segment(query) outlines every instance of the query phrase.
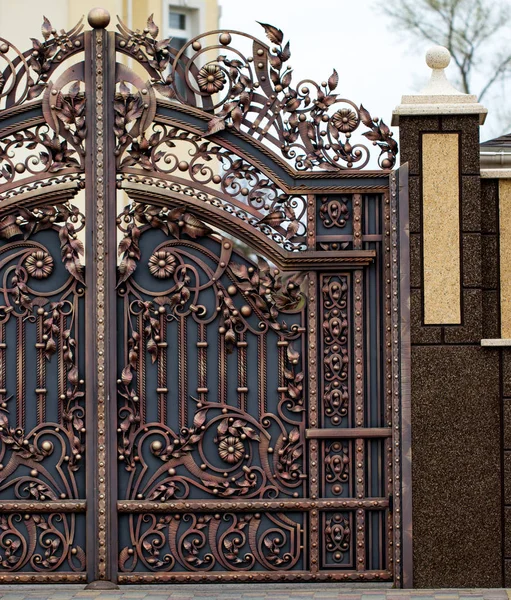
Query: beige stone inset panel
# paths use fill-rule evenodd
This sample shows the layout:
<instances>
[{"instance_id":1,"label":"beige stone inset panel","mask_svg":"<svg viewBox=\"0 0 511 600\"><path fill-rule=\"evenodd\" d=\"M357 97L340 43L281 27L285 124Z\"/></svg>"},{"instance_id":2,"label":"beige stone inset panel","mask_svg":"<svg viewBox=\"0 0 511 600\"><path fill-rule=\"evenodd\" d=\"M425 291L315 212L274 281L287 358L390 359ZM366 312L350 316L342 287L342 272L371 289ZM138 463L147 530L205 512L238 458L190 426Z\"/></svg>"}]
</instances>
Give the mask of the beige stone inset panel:
<instances>
[{"instance_id":1,"label":"beige stone inset panel","mask_svg":"<svg viewBox=\"0 0 511 600\"><path fill-rule=\"evenodd\" d=\"M501 338L511 338L511 179L501 179L499 182L499 218L500 240L500 281L501 303Z\"/></svg>"},{"instance_id":2,"label":"beige stone inset panel","mask_svg":"<svg viewBox=\"0 0 511 600\"><path fill-rule=\"evenodd\" d=\"M428 325L450 325L461 324L461 281L459 191L459 134L436 133L423 135L422 141L423 203L423 244L424 278L424 323Z\"/></svg>"}]
</instances>

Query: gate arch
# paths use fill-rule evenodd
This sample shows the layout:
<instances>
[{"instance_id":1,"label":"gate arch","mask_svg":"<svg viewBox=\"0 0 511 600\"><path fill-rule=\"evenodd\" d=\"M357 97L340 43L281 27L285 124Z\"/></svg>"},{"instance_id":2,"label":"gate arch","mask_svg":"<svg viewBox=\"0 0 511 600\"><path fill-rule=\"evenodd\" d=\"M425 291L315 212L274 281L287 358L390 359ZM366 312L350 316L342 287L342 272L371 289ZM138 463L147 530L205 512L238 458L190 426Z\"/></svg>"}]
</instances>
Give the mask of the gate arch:
<instances>
[{"instance_id":1,"label":"gate arch","mask_svg":"<svg viewBox=\"0 0 511 600\"><path fill-rule=\"evenodd\" d=\"M400 370L398 248L397 171L392 171L398 147L384 122L372 118L366 109L336 95L337 72L319 85L308 79L293 87L289 45L278 28L262 25L273 47L241 32L216 31L200 35L176 53L168 40L158 41L158 29L150 17L144 32L130 30L120 21L117 34L105 31L106 21L90 13L91 29L57 33L45 18L42 41L23 54L1 39L0 58L6 61L0 89L0 262L2 304L0 319L0 582L20 581L112 582L286 580L401 581ZM379 169L361 170L373 160L366 146L354 138L364 126L363 137L377 145Z\"/></svg>"}]
</instances>

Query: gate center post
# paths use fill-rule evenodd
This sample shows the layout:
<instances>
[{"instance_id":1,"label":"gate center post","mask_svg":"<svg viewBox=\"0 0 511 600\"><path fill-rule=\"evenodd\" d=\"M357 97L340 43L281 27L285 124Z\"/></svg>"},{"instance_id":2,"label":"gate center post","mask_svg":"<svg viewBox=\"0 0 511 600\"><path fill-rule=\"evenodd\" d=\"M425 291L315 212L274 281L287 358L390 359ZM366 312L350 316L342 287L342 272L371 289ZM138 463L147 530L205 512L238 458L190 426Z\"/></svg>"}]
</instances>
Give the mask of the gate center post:
<instances>
[{"instance_id":1,"label":"gate center post","mask_svg":"<svg viewBox=\"0 0 511 600\"><path fill-rule=\"evenodd\" d=\"M116 497L117 483L115 475L116 450L115 446L116 346L115 284L116 280L116 236L107 233L115 230L116 202L113 121L113 109L115 62L114 34L109 34L105 29L111 19L109 13L103 9L92 9L87 17L93 29L86 36L86 89L90 91L87 100L87 144L86 181L86 213L88 221L88 235L86 247L86 279L88 294L87 321L86 326L87 348L88 430L90 434L88 444L88 510L87 545L89 588L106 589L115 587L117 546L116 523Z\"/></svg>"}]
</instances>

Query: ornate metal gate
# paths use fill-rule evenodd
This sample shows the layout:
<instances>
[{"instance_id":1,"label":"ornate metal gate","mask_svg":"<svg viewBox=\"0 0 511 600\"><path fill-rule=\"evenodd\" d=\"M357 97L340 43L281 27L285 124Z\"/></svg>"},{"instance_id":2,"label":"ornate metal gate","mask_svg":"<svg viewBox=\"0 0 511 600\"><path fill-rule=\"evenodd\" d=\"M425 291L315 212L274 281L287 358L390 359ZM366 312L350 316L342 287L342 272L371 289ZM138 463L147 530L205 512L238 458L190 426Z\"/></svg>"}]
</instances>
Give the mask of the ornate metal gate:
<instances>
[{"instance_id":1,"label":"ornate metal gate","mask_svg":"<svg viewBox=\"0 0 511 600\"><path fill-rule=\"evenodd\" d=\"M24 54L1 38L0 117L0 582L82 582L96 580L127 582L282 580L401 580L400 375L397 180L393 167L398 147L385 123L336 93L338 73L319 85L309 80L293 84L289 47L278 28L262 24L273 47L240 32L217 31L198 36L177 52L169 40L158 41L158 29L150 17L143 33L119 24L117 33L107 33L108 14L96 8L89 16L92 31L57 32L45 18L40 41ZM352 138L365 126L364 137L378 146L380 170L360 170L372 160L366 147Z\"/></svg>"}]
</instances>

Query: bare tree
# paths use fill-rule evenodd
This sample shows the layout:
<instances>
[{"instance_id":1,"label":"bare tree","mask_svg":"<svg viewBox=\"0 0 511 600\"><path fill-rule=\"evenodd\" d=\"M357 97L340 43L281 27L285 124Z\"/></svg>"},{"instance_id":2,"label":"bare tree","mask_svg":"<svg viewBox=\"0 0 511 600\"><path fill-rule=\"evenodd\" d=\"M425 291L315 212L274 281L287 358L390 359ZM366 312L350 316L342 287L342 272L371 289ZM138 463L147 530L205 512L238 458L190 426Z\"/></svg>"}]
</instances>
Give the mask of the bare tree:
<instances>
[{"instance_id":1,"label":"bare tree","mask_svg":"<svg viewBox=\"0 0 511 600\"><path fill-rule=\"evenodd\" d=\"M382 7L383 11L391 17L396 26L414 39L428 41L448 48L458 72L460 86L465 93L476 93L480 101L497 82L507 79L511 74L511 47L508 28L511 15L511 8L507 0L395 0Z\"/></svg>"}]
</instances>

